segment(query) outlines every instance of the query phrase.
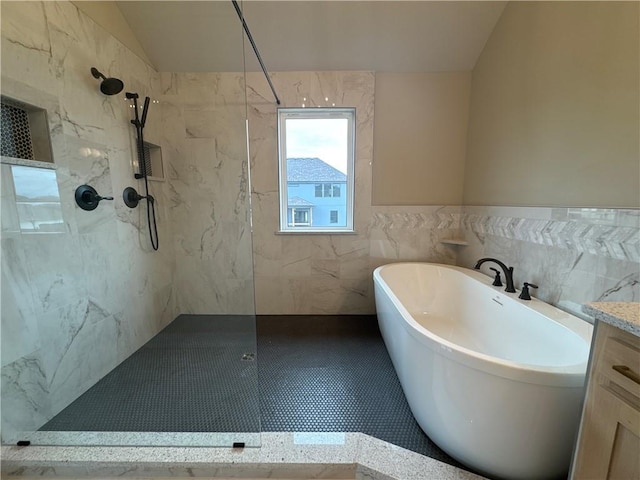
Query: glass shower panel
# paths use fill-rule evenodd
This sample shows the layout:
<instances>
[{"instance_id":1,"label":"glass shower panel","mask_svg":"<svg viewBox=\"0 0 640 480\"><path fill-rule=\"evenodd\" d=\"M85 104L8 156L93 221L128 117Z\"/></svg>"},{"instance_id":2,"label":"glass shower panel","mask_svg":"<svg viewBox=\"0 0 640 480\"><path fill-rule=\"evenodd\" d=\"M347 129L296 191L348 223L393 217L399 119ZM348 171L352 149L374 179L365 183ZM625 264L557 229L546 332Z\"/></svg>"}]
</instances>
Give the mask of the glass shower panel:
<instances>
[{"instance_id":1,"label":"glass shower panel","mask_svg":"<svg viewBox=\"0 0 640 480\"><path fill-rule=\"evenodd\" d=\"M2 30L3 39L13 40L2 58L2 95L47 110L53 163L2 157L2 307L2 444L58 445L260 446L258 369L252 250L244 72L235 69L210 73L159 73L139 59L71 2L46 2L34 9L31 2L1 3L3 19L18 28ZM241 61L244 53L242 25L231 2L143 2L120 2L121 11L131 24L148 15L209 17L224 16L233 27L215 34L211 44L221 44ZM136 131L131 124L134 105L125 92L138 94L139 107L150 97L143 140L161 149L164 178L147 178L156 213L159 247L155 252L150 242L145 199L132 209L124 204L123 189L130 186L146 197L144 178L138 178ZM28 63L17 61L24 53L20 33L39 23L47 26L39 40L57 59L56 88L36 82L30 72L48 72L48 58L31 56ZM109 77L120 77L126 87L113 97L102 94L89 69L76 67L89 57ZM74 190L85 183L94 186L99 195L115 197L113 201L101 201L94 211L81 210L75 203ZM72 50L61 30L76 38Z\"/></svg>"}]
</instances>

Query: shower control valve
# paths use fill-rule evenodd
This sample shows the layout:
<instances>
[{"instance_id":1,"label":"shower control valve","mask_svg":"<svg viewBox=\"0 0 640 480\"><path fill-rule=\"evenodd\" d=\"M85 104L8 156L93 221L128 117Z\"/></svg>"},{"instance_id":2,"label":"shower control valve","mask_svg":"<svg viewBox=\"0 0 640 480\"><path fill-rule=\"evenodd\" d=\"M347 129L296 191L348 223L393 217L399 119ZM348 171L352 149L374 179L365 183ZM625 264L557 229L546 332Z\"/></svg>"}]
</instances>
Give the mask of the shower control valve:
<instances>
[{"instance_id":1,"label":"shower control valve","mask_svg":"<svg viewBox=\"0 0 640 480\"><path fill-rule=\"evenodd\" d=\"M134 208L138 206L139 201L146 197L141 195L132 187L127 187L123 192L123 198L125 205L130 208Z\"/></svg>"},{"instance_id":2,"label":"shower control valve","mask_svg":"<svg viewBox=\"0 0 640 480\"><path fill-rule=\"evenodd\" d=\"M115 199L111 196L100 196L94 188L88 185L81 185L76 189L75 194L75 199L78 206L84 210L90 211L96 209L100 201L105 200L111 200Z\"/></svg>"}]
</instances>

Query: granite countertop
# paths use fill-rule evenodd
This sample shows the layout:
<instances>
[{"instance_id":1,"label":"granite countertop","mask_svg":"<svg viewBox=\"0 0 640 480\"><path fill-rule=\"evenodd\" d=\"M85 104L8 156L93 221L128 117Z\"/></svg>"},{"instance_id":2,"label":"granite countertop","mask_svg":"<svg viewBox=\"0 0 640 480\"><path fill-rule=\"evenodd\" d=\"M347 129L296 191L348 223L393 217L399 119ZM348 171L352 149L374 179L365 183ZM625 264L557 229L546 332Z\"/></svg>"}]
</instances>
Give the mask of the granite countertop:
<instances>
[{"instance_id":1,"label":"granite countertop","mask_svg":"<svg viewBox=\"0 0 640 480\"><path fill-rule=\"evenodd\" d=\"M640 302L592 302L583 305L583 311L587 314L592 316L597 320L607 323L640 337Z\"/></svg>"},{"instance_id":2,"label":"granite countertop","mask_svg":"<svg viewBox=\"0 0 640 480\"><path fill-rule=\"evenodd\" d=\"M458 468L360 433L315 433L261 432L261 447L240 449L203 447L122 447L78 446L68 447L56 446L2 447L2 475L30 478L42 475L102 479L124 476L131 478L168 477L186 478L191 477L252 478L291 478L385 480L422 480L426 478L442 480L487 480L481 476Z\"/></svg>"}]
</instances>

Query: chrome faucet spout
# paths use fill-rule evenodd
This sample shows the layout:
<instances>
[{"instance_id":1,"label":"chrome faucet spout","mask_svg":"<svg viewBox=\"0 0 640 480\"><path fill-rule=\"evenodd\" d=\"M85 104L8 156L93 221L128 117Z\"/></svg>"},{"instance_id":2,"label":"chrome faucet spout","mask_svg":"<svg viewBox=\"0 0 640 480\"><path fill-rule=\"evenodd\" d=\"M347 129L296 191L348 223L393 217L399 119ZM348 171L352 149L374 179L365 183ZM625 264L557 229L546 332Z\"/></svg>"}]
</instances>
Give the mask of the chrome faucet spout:
<instances>
[{"instance_id":1,"label":"chrome faucet spout","mask_svg":"<svg viewBox=\"0 0 640 480\"><path fill-rule=\"evenodd\" d=\"M513 267L507 267L504 263L499 260L492 258L487 257L482 259L478 260L474 268L475 269L479 269L482 264L486 262L492 262L498 265L503 271L505 277L505 281L506 285L505 291L509 293L515 293L516 291L514 286L513 275Z\"/></svg>"}]
</instances>

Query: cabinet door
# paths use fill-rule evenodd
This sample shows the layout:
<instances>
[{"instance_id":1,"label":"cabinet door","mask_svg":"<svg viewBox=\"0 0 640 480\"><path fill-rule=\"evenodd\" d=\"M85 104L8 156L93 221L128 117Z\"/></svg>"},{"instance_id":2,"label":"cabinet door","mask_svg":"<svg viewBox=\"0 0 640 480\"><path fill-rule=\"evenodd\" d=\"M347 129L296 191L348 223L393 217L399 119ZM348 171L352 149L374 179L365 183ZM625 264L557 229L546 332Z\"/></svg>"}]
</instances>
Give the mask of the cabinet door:
<instances>
[{"instance_id":1,"label":"cabinet door","mask_svg":"<svg viewBox=\"0 0 640 480\"><path fill-rule=\"evenodd\" d=\"M640 355L637 338L621 337L619 332L611 331L606 335L602 328L596 341L595 367L590 378L573 474L572 478L579 480L640 480L640 402L638 378L640 367Z\"/></svg>"},{"instance_id":2,"label":"cabinet door","mask_svg":"<svg viewBox=\"0 0 640 480\"><path fill-rule=\"evenodd\" d=\"M581 434L581 440L574 478L581 480L593 479L598 480L610 479L627 480L640 480L640 412L613 393L603 387L599 386L587 408L584 425Z\"/></svg>"}]
</instances>

